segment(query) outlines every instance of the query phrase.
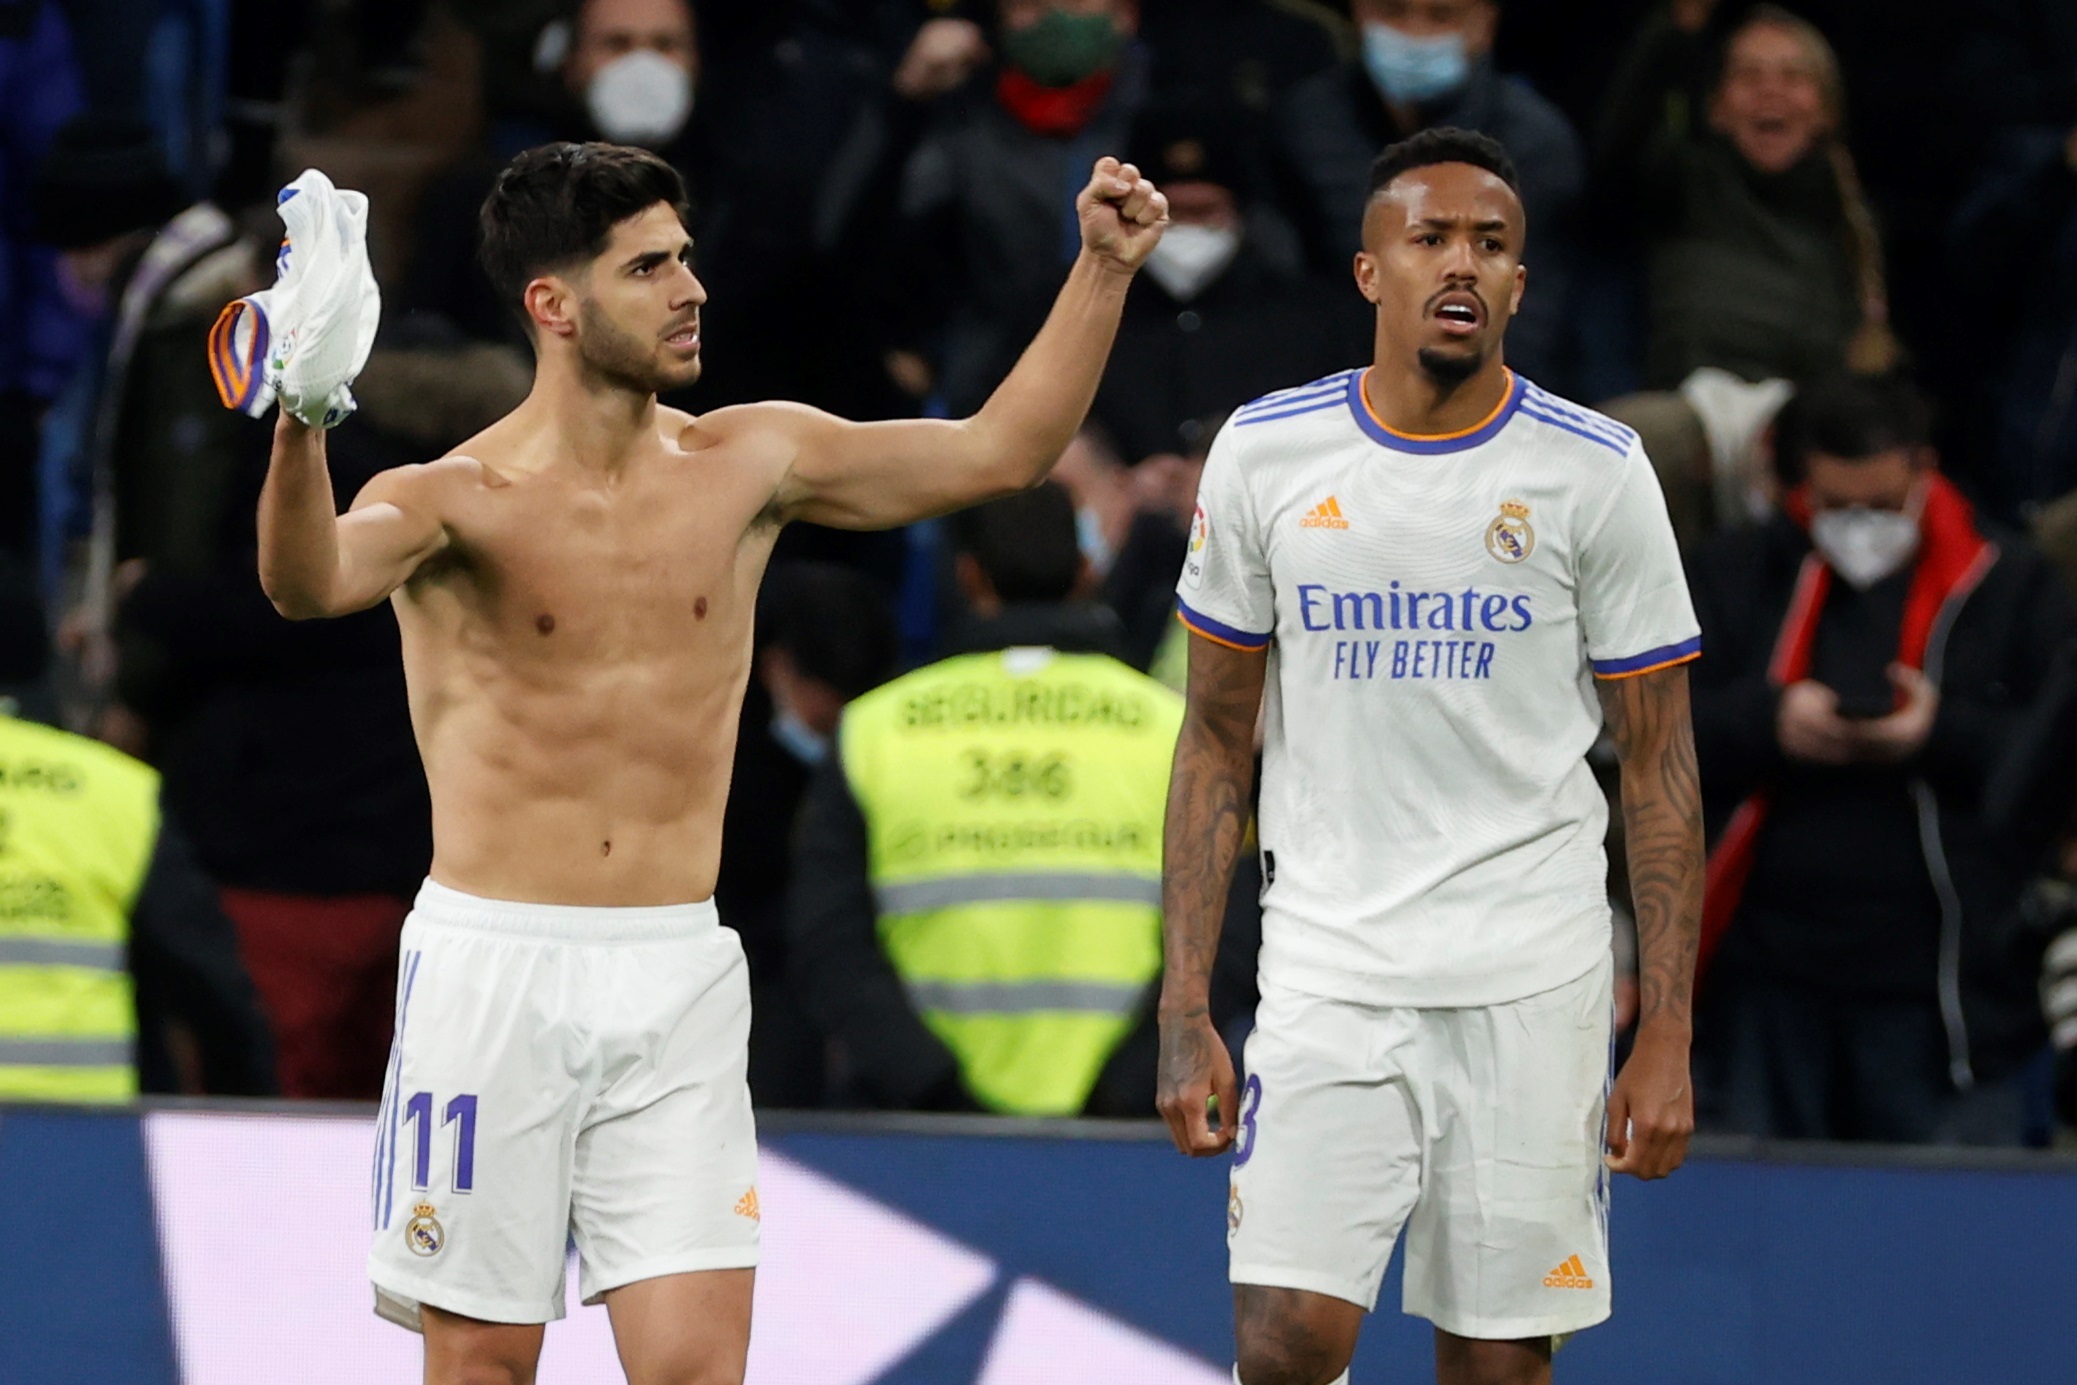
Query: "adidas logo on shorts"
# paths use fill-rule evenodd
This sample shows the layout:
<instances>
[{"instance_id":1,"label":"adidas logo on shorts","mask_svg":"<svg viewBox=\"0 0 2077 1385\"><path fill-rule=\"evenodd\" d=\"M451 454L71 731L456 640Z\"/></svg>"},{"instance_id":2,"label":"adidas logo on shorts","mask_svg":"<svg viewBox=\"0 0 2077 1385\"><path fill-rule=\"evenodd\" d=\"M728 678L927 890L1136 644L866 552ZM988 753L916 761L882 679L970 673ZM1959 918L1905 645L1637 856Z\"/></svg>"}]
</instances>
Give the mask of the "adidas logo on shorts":
<instances>
[{"instance_id":1,"label":"adidas logo on shorts","mask_svg":"<svg viewBox=\"0 0 2077 1385\"><path fill-rule=\"evenodd\" d=\"M1574 1255L1547 1274L1542 1281L1545 1287L1564 1289L1592 1289L1595 1283L1588 1275L1581 1259Z\"/></svg>"}]
</instances>

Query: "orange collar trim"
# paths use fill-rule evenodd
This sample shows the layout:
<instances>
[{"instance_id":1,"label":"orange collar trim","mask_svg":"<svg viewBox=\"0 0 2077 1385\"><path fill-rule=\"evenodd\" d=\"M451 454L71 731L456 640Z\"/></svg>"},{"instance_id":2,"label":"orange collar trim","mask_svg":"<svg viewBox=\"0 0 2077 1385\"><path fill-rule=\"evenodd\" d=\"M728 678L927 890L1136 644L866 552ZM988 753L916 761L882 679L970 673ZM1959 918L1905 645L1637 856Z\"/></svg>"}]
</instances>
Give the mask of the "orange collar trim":
<instances>
[{"instance_id":1,"label":"orange collar trim","mask_svg":"<svg viewBox=\"0 0 2077 1385\"><path fill-rule=\"evenodd\" d=\"M1416 434L1394 429L1378 416L1369 398L1368 382L1373 366L1365 369L1359 379L1359 397L1363 408L1377 428L1396 438L1415 443L1443 443L1465 438L1490 426L1506 411L1515 398L1518 388L1518 378L1510 368L1502 367L1508 383L1500 400L1488 415L1467 428L1444 434Z\"/></svg>"}]
</instances>

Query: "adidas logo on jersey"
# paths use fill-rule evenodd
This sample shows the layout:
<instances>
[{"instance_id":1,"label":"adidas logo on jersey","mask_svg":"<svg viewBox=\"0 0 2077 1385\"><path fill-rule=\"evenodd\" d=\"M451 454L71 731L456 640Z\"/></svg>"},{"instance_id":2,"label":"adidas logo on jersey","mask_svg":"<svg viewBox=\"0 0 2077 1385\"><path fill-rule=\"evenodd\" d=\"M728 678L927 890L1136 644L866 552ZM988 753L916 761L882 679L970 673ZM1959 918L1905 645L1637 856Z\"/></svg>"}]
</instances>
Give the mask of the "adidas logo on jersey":
<instances>
[{"instance_id":1,"label":"adidas logo on jersey","mask_svg":"<svg viewBox=\"0 0 2077 1385\"><path fill-rule=\"evenodd\" d=\"M736 1215L755 1221L761 1222L761 1210L756 1188L752 1187L738 1200L733 1210Z\"/></svg>"},{"instance_id":2,"label":"adidas logo on jersey","mask_svg":"<svg viewBox=\"0 0 2077 1385\"><path fill-rule=\"evenodd\" d=\"M1336 497L1331 495L1302 517L1300 523L1301 527L1345 530L1349 528L1349 521L1344 518Z\"/></svg>"},{"instance_id":3,"label":"adidas logo on jersey","mask_svg":"<svg viewBox=\"0 0 2077 1385\"><path fill-rule=\"evenodd\" d=\"M1595 1283L1588 1275L1581 1259L1574 1255L1547 1274L1542 1281L1545 1287L1564 1289L1592 1289Z\"/></svg>"}]
</instances>

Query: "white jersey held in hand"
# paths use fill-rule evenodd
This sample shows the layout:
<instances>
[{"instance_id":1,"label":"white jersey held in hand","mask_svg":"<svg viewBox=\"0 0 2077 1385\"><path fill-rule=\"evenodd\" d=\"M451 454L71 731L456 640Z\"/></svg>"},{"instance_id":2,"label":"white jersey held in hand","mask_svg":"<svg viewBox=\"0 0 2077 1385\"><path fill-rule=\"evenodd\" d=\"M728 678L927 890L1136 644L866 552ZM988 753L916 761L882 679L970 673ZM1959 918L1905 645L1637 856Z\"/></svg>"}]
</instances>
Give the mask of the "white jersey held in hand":
<instances>
[{"instance_id":1,"label":"white jersey held in hand","mask_svg":"<svg viewBox=\"0 0 2077 1385\"><path fill-rule=\"evenodd\" d=\"M333 428L357 407L348 386L366 364L379 325L380 296L368 259L366 240L368 202L364 193L336 188L324 173L310 168L282 190L276 204L287 230L278 257L275 286L227 304L210 334L208 361L224 405L258 418L278 399L283 409L313 428Z\"/></svg>"},{"instance_id":2,"label":"white jersey held in hand","mask_svg":"<svg viewBox=\"0 0 2077 1385\"><path fill-rule=\"evenodd\" d=\"M1369 409L1358 369L1265 397L1238 410L1214 442L1205 470L1179 594L1183 621L1201 636L1270 654L1259 831L1265 872L1263 985L1376 1006L1487 1006L1518 1000L1585 976L1610 950L1603 796L1584 758L1602 726L1592 679L1639 674L1697 657L1700 638L1663 498L1634 431L1510 374L1506 398L1484 422L1460 434L1419 439L1388 430Z\"/></svg>"}]
</instances>

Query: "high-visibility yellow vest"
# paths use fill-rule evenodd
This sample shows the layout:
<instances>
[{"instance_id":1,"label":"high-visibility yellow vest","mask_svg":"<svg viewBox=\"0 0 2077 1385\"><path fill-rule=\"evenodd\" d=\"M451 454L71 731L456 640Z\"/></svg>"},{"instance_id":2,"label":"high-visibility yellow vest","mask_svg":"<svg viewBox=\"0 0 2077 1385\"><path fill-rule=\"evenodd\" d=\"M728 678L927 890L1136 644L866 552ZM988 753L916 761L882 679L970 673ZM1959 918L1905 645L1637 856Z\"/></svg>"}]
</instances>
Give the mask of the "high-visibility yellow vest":
<instances>
[{"instance_id":1,"label":"high-visibility yellow vest","mask_svg":"<svg viewBox=\"0 0 2077 1385\"><path fill-rule=\"evenodd\" d=\"M129 920L153 853L159 827L158 776L150 768L99 742L0 715L0 1101L121 1102L135 1096L135 1011L127 957Z\"/></svg>"},{"instance_id":2,"label":"high-visibility yellow vest","mask_svg":"<svg viewBox=\"0 0 2077 1385\"><path fill-rule=\"evenodd\" d=\"M1073 1114L1083 1107L1108 1057L1133 1026L1161 966L1161 843L1167 784L1184 703L1176 694L1107 656L1020 648L951 658L889 683L848 706L838 738L843 767L867 823L869 873L877 900L879 937L923 1020L957 1056L968 1088L989 1108L1017 1114Z\"/></svg>"}]
</instances>

